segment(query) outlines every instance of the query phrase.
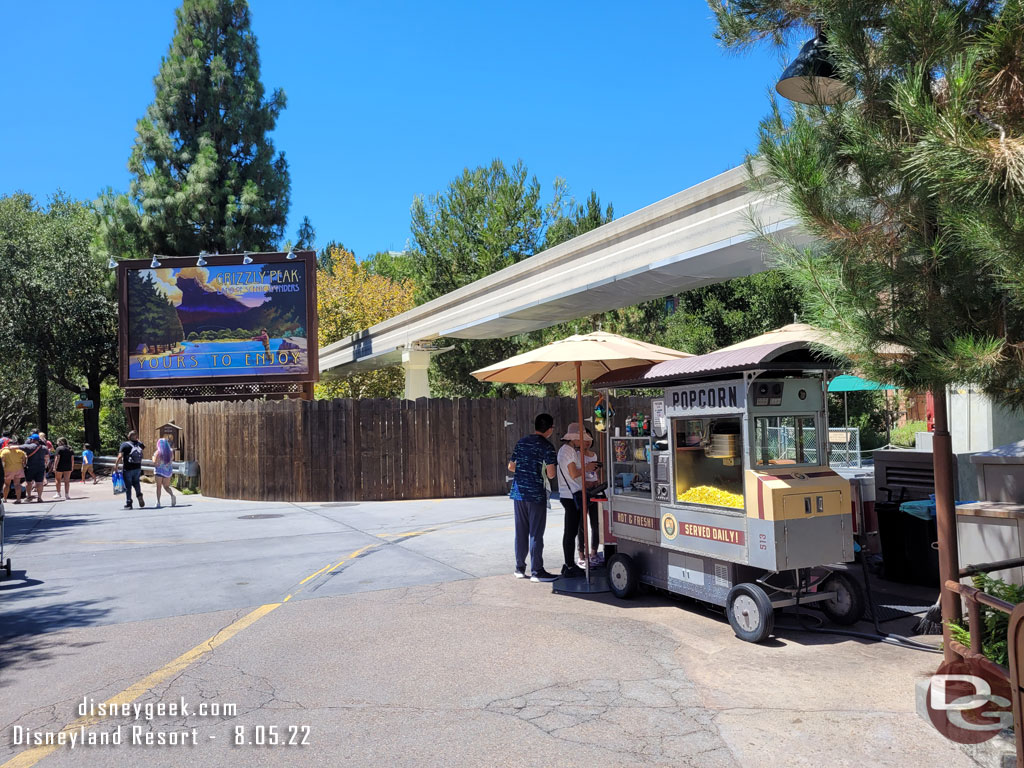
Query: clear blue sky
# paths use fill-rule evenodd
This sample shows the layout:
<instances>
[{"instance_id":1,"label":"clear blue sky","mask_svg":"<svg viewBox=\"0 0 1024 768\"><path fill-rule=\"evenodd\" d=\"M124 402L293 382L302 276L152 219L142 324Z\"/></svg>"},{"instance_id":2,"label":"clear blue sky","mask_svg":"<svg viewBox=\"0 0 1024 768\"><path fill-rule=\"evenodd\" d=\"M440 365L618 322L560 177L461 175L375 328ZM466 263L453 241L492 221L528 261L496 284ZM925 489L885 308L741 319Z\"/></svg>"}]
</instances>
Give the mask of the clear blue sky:
<instances>
[{"instance_id":1,"label":"clear blue sky","mask_svg":"<svg viewBox=\"0 0 1024 768\"><path fill-rule=\"evenodd\" d=\"M293 196L286 235L292 238L303 215L311 217L321 243L338 239L362 257L376 250L402 249L409 234L409 208L414 196L442 190L462 170L500 158L510 164L520 157L547 190L558 175L566 179L577 200L594 190L622 216L738 164L755 142L757 120L767 112L766 93L782 68L778 57L767 49L744 55L723 52L713 39L710 13L700 0L638 3L584 2L279 2L251 0L253 26L260 44L264 86L284 88L289 102L272 137L290 164ZM106 0L97 3L7 3L0 47L0 92L7 110L0 124L0 195L22 189L44 199L59 187L74 197L92 199L103 187L128 190L127 162L137 121L153 98L153 80L174 30L174 0Z\"/></svg>"}]
</instances>

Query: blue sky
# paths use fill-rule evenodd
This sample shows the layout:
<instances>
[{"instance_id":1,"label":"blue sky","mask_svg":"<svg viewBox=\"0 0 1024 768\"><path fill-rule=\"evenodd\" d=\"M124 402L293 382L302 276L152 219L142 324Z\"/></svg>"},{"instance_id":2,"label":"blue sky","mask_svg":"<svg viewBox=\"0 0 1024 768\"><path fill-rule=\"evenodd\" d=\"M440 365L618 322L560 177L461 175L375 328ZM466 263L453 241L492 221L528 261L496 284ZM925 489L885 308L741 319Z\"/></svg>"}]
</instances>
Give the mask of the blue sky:
<instances>
[{"instance_id":1,"label":"blue sky","mask_svg":"<svg viewBox=\"0 0 1024 768\"><path fill-rule=\"evenodd\" d=\"M377 250L402 249L409 235L409 208L414 196L442 190L464 168L485 164L497 156L510 164L521 158L549 194L553 180L563 176L577 200L594 190L622 216L738 164L754 145L757 121L767 112L767 92L783 66L776 54L766 49L742 55L722 51L713 39L709 11L701 0L635 3L585 2L292 2L251 0L253 27L260 44L264 86L284 88L289 100L272 138L291 164L292 200L286 236L292 238L304 214L311 218L321 243L338 239L362 257ZM0 47L0 91L8 111L0 125L0 195L22 189L44 199L58 187L75 197L91 199L104 187L128 190L127 162L137 121L153 98L153 78L173 36L174 0L105 0L101 2L7 3Z\"/></svg>"}]
</instances>

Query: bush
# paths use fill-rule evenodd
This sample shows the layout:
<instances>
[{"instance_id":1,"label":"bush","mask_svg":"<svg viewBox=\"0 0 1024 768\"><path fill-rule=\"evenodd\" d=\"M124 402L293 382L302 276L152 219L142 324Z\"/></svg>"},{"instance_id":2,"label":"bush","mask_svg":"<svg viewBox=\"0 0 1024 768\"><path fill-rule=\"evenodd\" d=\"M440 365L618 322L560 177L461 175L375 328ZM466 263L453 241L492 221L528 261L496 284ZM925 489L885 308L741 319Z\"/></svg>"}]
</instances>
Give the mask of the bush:
<instances>
[{"instance_id":1,"label":"bush","mask_svg":"<svg viewBox=\"0 0 1024 768\"><path fill-rule=\"evenodd\" d=\"M902 426L896 428L891 431L891 443L896 446L912 448L915 444L915 433L927 431L927 424L923 421L910 421Z\"/></svg>"},{"instance_id":2,"label":"bush","mask_svg":"<svg viewBox=\"0 0 1024 768\"><path fill-rule=\"evenodd\" d=\"M982 651L987 658L1004 666L1009 666L1008 649L1008 630L1009 614L981 605L982 625ZM1024 602L1024 586L1009 584L999 578L993 578L987 574L978 574L971 578L976 588L992 596L1013 604ZM953 640L970 647L971 629L964 621L950 624Z\"/></svg>"}]
</instances>

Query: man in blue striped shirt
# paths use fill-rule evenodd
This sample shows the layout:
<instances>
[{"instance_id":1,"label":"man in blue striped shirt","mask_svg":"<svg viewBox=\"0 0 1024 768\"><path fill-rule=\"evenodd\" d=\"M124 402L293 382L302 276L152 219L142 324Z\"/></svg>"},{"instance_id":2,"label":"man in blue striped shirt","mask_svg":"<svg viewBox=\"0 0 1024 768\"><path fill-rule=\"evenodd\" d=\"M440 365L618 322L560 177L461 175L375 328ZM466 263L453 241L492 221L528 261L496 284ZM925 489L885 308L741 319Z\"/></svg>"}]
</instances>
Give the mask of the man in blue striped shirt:
<instances>
[{"instance_id":1,"label":"man in blue striped shirt","mask_svg":"<svg viewBox=\"0 0 1024 768\"><path fill-rule=\"evenodd\" d=\"M507 469L515 474L509 497L514 500L515 516L515 578L526 578L526 554L529 549L531 569L531 582L553 582L557 577L543 569L543 537L546 525L548 494L544 477L551 481L556 476L557 454L548 439L552 435L554 420L549 414L543 413L535 418L535 433L521 438L516 445Z\"/></svg>"}]
</instances>

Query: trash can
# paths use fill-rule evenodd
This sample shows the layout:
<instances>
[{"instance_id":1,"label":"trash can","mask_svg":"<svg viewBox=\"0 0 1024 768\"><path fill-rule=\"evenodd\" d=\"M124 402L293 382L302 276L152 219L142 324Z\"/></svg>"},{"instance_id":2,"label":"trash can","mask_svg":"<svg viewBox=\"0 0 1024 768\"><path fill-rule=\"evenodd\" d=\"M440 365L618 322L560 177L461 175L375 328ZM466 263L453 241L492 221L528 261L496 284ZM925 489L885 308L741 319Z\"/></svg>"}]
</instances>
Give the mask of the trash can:
<instances>
[{"instance_id":1,"label":"trash can","mask_svg":"<svg viewBox=\"0 0 1024 768\"><path fill-rule=\"evenodd\" d=\"M937 538L934 501L924 500L904 502L876 502L875 510L878 516L879 535L882 552L884 578L894 582L933 587L937 587L939 583L938 551L933 545Z\"/></svg>"}]
</instances>

